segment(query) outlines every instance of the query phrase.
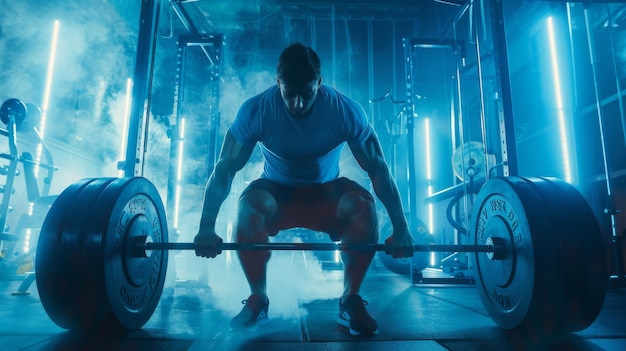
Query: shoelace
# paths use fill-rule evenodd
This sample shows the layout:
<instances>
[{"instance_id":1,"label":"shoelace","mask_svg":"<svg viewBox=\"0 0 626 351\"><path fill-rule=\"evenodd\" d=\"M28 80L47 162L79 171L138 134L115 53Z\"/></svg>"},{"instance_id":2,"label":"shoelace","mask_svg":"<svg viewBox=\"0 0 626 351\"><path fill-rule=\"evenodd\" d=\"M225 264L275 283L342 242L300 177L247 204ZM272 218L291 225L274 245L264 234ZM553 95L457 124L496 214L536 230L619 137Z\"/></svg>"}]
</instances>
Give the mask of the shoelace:
<instances>
[{"instance_id":1,"label":"shoelace","mask_svg":"<svg viewBox=\"0 0 626 351\"><path fill-rule=\"evenodd\" d=\"M257 307L260 309L262 309L262 306L267 303L265 303L262 301L260 299ZM241 304L245 305L248 304L248 300L250 299L245 299L241 301Z\"/></svg>"}]
</instances>

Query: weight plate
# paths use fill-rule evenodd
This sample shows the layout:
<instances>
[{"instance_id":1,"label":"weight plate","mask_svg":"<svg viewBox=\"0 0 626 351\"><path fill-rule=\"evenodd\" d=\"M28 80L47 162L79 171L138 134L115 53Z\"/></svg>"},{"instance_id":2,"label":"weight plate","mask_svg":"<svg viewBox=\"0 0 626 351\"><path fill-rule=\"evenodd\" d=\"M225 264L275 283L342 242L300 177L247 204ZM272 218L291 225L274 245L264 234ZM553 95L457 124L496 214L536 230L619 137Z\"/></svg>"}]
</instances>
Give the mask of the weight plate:
<instances>
[{"instance_id":1,"label":"weight plate","mask_svg":"<svg viewBox=\"0 0 626 351\"><path fill-rule=\"evenodd\" d=\"M550 318L553 322L553 327L561 331L570 332L580 331L588 327L597 317L603 305L608 285L609 275L606 246L601 230L593 212L584 198L573 186L561 180L553 178L529 178L525 181L533 184L549 211L553 224L553 233L557 236L556 240L559 244L557 254L560 259L560 275L563 280L563 290L560 295L547 296L562 306L557 315Z\"/></svg>"},{"instance_id":2,"label":"weight plate","mask_svg":"<svg viewBox=\"0 0 626 351\"><path fill-rule=\"evenodd\" d=\"M501 260L492 260L484 253L474 253L470 255L475 270L476 282L481 299L492 319L500 326L506 329L511 329L537 321L544 307L537 294L547 289L562 290L559 280L550 279L556 272L551 262L554 243L549 237L549 221L540 199L530 185L520 178L513 177L491 179L480 190L475 201L470 229L470 243L484 245L489 237L499 237L503 239L506 250L506 257Z\"/></svg>"},{"instance_id":3,"label":"weight plate","mask_svg":"<svg viewBox=\"0 0 626 351\"><path fill-rule=\"evenodd\" d=\"M15 123L17 125L21 124L26 117L27 112L27 108L25 104L18 99L12 98L5 101L0 107L0 119L6 126L9 122L12 115Z\"/></svg>"},{"instance_id":4,"label":"weight plate","mask_svg":"<svg viewBox=\"0 0 626 351\"><path fill-rule=\"evenodd\" d=\"M82 262L81 246L83 238L82 228L88 219L88 212L94 202L94 198L112 179L83 179L71 185L60 194L52 205L42 225L39 236L36 253L35 264L37 287L42 304L50 318L59 326L68 329L80 329L83 324L85 313L77 302L81 299L85 300L84 281L84 273L89 270Z\"/></svg>"},{"instance_id":5,"label":"weight plate","mask_svg":"<svg viewBox=\"0 0 626 351\"><path fill-rule=\"evenodd\" d=\"M471 242L483 245L488 237L499 236L508 240L507 257L501 261L489 260L484 254L476 253L472 254L480 296L488 312L498 325L507 329L519 328L538 333L551 334L559 332L570 332L585 329L595 320L602 306L608 283L608 270L605 243L594 215L582 195L572 186L558 179L509 177L491 179L479 192L472 215L473 221L470 233Z\"/></svg>"},{"instance_id":6,"label":"weight plate","mask_svg":"<svg viewBox=\"0 0 626 351\"><path fill-rule=\"evenodd\" d=\"M164 286L168 255L167 251L154 251L147 257L133 257L132 250L135 236L150 236L153 242L167 242L167 226L164 208L157 190L154 185L144 178L131 178L119 179L111 183L102 193L95 206L96 211L92 212L87 243L93 248L84 251L100 250L92 258L92 262L98 266L95 276L101 277L102 293L99 313L108 326L117 326L131 330L140 328L149 320L157 306Z\"/></svg>"},{"instance_id":7,"label":"weight plate","mask_svg":"<svg viewBox=\"0 0 626 351\"><path fill-rule=\"evenodd\" d=\"M22 122L17 125L17 131L32 131L34 127L39 127L41 120L42 116L42 112L40 108L36 105L32 103L25 103L27 112L25 117Z\"/></svg>"}]
</instances>

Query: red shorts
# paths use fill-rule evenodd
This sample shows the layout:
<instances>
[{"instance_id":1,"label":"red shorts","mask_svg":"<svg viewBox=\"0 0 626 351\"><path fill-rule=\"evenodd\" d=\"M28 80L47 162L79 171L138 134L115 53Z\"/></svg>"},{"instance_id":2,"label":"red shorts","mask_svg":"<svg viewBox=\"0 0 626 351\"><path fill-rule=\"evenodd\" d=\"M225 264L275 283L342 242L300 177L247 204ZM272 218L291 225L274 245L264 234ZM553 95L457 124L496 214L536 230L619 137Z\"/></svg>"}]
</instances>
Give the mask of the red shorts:
<instances>
[{"instance_id":1,"label":"red shorts","mask_svg":"<svg viewBox=\"0 0 626 351\"><path fill-rule=\"evenodd\" d=\"M266 222L270 236L276 235L281 230L299 227L328 233L332 241L339 241L347 223L347 219L339 219L336 213L339 200L344 194L354 191L360 192L374 203L374 198L369 191L357 183L345 177L341 177L330 182L301 187L293 187L282 185L266 178L261 178L254 181L242 192L242 197L250 190L263 190L269 192L275 199L278 207L275 215Z\"/></svg>"}]
</instances>

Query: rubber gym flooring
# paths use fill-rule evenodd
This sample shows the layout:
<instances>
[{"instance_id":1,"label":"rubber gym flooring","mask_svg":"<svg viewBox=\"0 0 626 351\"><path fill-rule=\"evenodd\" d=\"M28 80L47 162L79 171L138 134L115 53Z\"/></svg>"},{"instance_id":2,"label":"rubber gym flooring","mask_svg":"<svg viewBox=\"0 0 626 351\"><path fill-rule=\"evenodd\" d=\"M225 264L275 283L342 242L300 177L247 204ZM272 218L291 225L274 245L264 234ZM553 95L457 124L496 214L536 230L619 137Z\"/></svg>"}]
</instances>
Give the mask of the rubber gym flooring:
<instances>
[{"instance_id":1,"label":"rubber gym flooring","mask_svg":"<svg viewBox=\"0 0 626 351\"><path fill-rule=\"evenodd\" d=\"M410 277L394 274L383 268L372 268L367 276L361 294L369 302L368 309L379 323L380 334L370 337L350 336L346 329L337 325L335 319L338 311L336 292L341 290L341 271L336 269L319 269L299 265L301 270L293 275L282 274L283 281L276 281L270 275L268 290L270 297L270 322L255 332L231 332L228 326L230 318L241 308L241 302L247 295L236 287L227 288L229 279L236 286L240 285L240 273L212 272L213 277L222 273L222 282L216 283L217 279L207 279L208 284L177 278L167 284L155 313L141 329L119 336L103 335L87 336L61 329L50 320L40 302L36 282L31 285L28 294L20 296L12 295L21 285L20 279L5 279L0 282L0 351L21 350L132 350L136 351L231 350L390 350L597 350L626 350L626 288L612 286L607 294L601 313L591 326L580 332L540 337L525 335L499 328L486 312L475 287L469 284L413 284Z\"/></svg>"}]
</instances>

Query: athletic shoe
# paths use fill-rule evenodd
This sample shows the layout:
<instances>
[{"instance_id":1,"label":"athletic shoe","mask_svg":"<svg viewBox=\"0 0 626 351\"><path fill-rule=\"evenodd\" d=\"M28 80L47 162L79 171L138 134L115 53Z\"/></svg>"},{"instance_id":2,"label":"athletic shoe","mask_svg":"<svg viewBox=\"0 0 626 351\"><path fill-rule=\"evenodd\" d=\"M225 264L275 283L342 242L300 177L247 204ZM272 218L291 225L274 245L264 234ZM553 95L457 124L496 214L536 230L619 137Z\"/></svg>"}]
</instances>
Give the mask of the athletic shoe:
<instances>
[{"instance_id":1,"label":"athletic shoe","mask_svg":"<svg viewBox=\"0 0 626 351\"><path fill-rule=\"evenodd\" d=\"M267 298L263 298L262 296L253 294L247 299L242 301L243 307L239 314L232 319L230 325L232 329L256 331L259 326L269 323L268 311L269 301Z\"/></svg>"},{"instance_id":2,"label":"athletic shoe","mask_svg":"<svg viewBox=\"0 0 626 351\"><path fill-rule=\"evenodd\" d=\"M358 295L350 295L343 304L340 297L339 302L339 315L336 322L343 326L348 327L351 335L374 335L378 334L378 327L376 321L370 316L365 307L369 303L364 300Z\"/></svg>"}]
</instances>

